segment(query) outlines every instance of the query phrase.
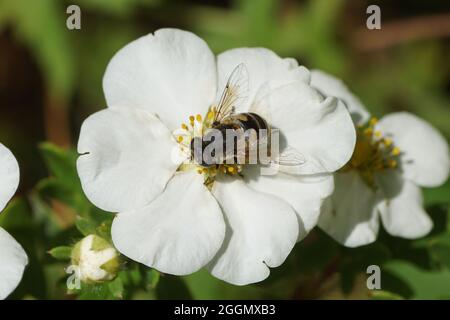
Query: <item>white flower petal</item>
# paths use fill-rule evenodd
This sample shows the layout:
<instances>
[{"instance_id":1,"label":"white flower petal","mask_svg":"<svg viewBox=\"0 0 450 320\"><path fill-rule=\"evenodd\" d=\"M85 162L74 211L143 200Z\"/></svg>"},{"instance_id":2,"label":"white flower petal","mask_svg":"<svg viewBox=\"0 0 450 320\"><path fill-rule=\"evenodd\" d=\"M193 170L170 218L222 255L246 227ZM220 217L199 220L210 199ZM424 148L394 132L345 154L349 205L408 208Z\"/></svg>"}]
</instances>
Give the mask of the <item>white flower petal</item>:
<instances>
[{"instance_id":1,"label":"white flower petal","mask_svg":"<svg viewBox=\"0 0 450 320\"><path fill-rule=\"evenodd\" d=\"M419 238L429 233L433 226L433 222L423 208L423 200L420 188L410 181L402 179L399 174L385 174L382 181L382 188L388 198L379 203L378 208L381 214L383 225L389 234L409 239Z\"/></svg>"},{"instance_id":2,"label":"white flower petal","mask_svg":"<svg viewBox=\"0 0 450 320\"><path fill-rule=\"evenodd\" d=\"M169 182L164 192L149 205L144 208L118 214L114 220L112 227L112 236L114 244L119 251L130 258L162 272L177 275L185 275L195 272L207 264L215 255L221 246L224 238L225 226L221 210L215 199L203 183L203 176L193 171L177 173Z\"/></svg>"},{"instance_id":3,"label":"white flower petal","mask_svg":"<svg viewBox=\"0 0 450 320\"><path fill-rule=\"evenodd\" d=\"M319 70L311 70L311 85L319 91L322 95L335 97L343 101L350 113L355 124L363 124L369 120L370 114L363 105L361 101L355 96L341 80L331 75Z\"/></svg>"},{"instance_id":4,"label":"white flower petal","mask_svg":"<svg viewBox=\"0 0 450 320\"><path fill-rule=\"evenodd\" d=\"M26 254L23 249L17 241L3 229L0 227L0 300L5 299L19 284L23 274L25 267L28 263L28 259Z\"/></svg>"},{"instance_id":5,"label":"white flower petal","mask_svg":"<svg viewBox=\"0 0 450 320\"><path fill-rule=\"evenodd\" d=\"M103 86L108 106L131 107L142 108L158 115L163 122L172 130L178 127L192 114L204 114L213 102L216 94L216 84L217 78L215 58L208 46L204 41L192 33L175 29L159 29L154 35L150 34L132 42L120 50L111 60L104 75Z\"/></svg>"},{"instance_id":6,"label":"white flower petal","mask_svg":"<svg viewBox=\"0 0 450 320\"><path fill-rule=\"evenodd\" d=\"M243 63L247 69L249 78L248 92L243 92L246 101L241 106L237 106L237 112L248 112L259 90L269 90L269 88L275 88L294 81L303 81L309 84L310 78L309 71L304 67L298 67L298 63L294 59L290 58L283 59L270 50L263 48L238 48L222 52L217 58L219 82L218 88L219 92L218 98L220 98L221 91L224 89L229 77L232 72L239 64Z\"/></svg>"},{"instance_id":7,"label":"white flower petal","mask_svg":"<svg viewBox=\"0 0 450 320\"><path fill-rule=\"evenodd\" d=\"M284 200L294 208L300 220L299 235L299 240L305 237L309 231L315 227L318 221L323 201L333 192L334 184L332 175L330 174L315 176L296 176L280 173L276 175L261 175L260 170L258 166L250 166L244 172L245 179L249 186L258 191L274 195Z\"/></svg>"},{"instance_id":8,"label":"white flower petal","mask_svg":"<svg viewBox=\"0 0 450 320\"><path fill-rule=\"evenodd\" d=\"M450 160L448 143L440 133L425 121L407 112L400 112L390 114L382 118L379 122L377 128L386 135L391 136L395 145L399 147L402 153L401 160L402 169L405 177L413 181L417 184L421 186L431 187L441 185L447 180L450 170Z\"/></svg>"},{"instance_id":9,"label":"white flower petal","mask_svg":"<svg viewBox=\"0 0 450 320\"><path fill-rule=\"evenodd\" d=\"M78 158L77 167L83 189L89 199L97 206L106 211L117 212L141 207L148 204L161 192L179 164L173 161L171 156L176 144L167 128L156 117L144 110L120 108L108 108L92 115L83 123L78 144L78 152L82 155Z\"/></svg>"},{"instance_id":10,"label":"white flower petal","mask_svg":"<svg viewBox=\"0 0 450 320\"><path fill-rule=\"evenodd\" d=\"M312 87L301 82L297 82L272 91L266 100L272 113L268 123L280 130L280 136L281 153L285 144L294 148L302 154L306 161L301 167L295 167L296 171L291 173L304 174L329 173L337 170L347 163L353 152L356 139L354 124L346 108L339 100L332 98L323 99Z\"/></svg>"},{"instance_id":11,"label":"white flower petal","mask_svg":"<svg viewBox=\"0 0 450 320\"><path fill-rule=\"evenodd\" d=\"M379 228L379 220L376 206L379 200L377 194L366 185L357 172L349 172L335 174L335 190L332 196L325 202L322 213L319 220L319 226L328 234L338 242L348 247L357 247L371 243L376 240Z\"/></svg>"},{"instance_id":12,"label":"white flower petal","mask_svg":"<svg viewBox=\"0 0 450 320\"><path fill-rule=\"evenodd\" d=\"M19 167L16 159L9 149L2 144L0 144L0 211L4 209L7 204L14 194L17 189L19 182L20 175L19 171Z\"/></svg>"},{"instance_id":13,"label":"white flower petal","mask_svg":"<svg viewBox=\"0 0 450 320\"><path fill-rule=\"evenodd\" d=\"M249 187L241 180L228 180L222 181L216 181L213 188L213 193L220 204L226 217L227 227L226 237L222 248L209 267L215 277L236 285L244 285L261 281L268 277L270 272L269 267L276 267L282 264L294 246L298 237L298 220L294 211L286 202L274 196L256 191Z\"/></svg>"}]
</instances>

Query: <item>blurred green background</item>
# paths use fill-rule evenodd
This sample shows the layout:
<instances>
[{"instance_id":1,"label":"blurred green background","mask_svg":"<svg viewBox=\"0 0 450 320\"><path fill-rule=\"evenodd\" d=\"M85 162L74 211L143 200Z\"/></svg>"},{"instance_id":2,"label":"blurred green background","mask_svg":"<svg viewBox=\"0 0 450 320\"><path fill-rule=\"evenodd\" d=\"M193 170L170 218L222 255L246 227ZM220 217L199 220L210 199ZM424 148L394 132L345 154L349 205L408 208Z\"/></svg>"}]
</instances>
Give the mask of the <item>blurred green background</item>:
<instances>
[{"instance_id":1,"label":"blurred green background","mask_svg":"<svg viewBox=\"0 0 450 320\"><path fill-rule=\"evenodd\" d=\"M85 234L95 233L107 236L111 216L92 207L82 194L75 168L76 154L73 149L76 144L81 123L90 114L105 107L102 86L102 77L107 63L117 50L138 37L162 27L175 27L192 31L205 39L215 53L239 46L265 46L284 57L293 57L310 69L319 68L342 78L376 116L399 110L410 111L432 123L450 140L450 2L445 0L409 1L313 0L309 1L281 0L203 0L199 1L141 0L79 0L75 1L45 0L0 0L0 141L13 151L21 166L21 185L14 200L0 217L0 223L22 243L31 258L24 279L11 298L66 299L82 298L133 299L174 298L239 298L325 299L329 298L386 299L409 298L450 299L450 222L449 218L450 184L424 192L427 209L435 222L433 232L424 239L409 241L391 237L382 232L375 244L356 249L344 249L317 229L296 247L283 266L273 270L269 279L261 283L240 288L216 280L205 271L186 277L163 275L124 259L122 270L113 282L86 287L80 292L67 293L64 257L47 253L54 247L72 245ZM366 286L366 267L374 263L382 268L382 290L369 292ZM370 3L381 6L382 30L366 29L366 8ZM72 3L81 7L81 30L68 30L66 9Z\"/></svg>"}]
</instances>

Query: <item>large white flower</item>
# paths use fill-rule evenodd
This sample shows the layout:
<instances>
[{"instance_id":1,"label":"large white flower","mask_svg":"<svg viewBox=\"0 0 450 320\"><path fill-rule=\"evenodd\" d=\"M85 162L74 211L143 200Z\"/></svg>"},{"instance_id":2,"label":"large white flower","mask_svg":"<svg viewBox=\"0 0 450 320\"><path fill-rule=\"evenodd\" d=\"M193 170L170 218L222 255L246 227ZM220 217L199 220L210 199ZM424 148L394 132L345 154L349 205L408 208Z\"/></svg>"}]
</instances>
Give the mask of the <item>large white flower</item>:
<instances>
[{"instance_id":1,"label":"large white flower","mask_svg":"<svg viewBox=\"0 0 450 320\"><path fill-rule=\"evenodd\" d=\"M261 48L246 48L230 50L215 57L203 40L189 32L173 29L163 29L134 41L119 51L108 64L103 83L108 108L92 115L82 125L78 146L79 156L77 167L84 191L93 203L106 211L117 212L112 228L113 241L118 250L132 259L166 273L184 275L192 273L205 266L217 277L231 283L241 285L261 281L269 275L269 268L281 265L297 241L305 236L317 223L322 201L333 192L332 172L344 165L350 157L355 144L355 131L350 117L344 106L333 98L324 99L309 85L310 73L291 59L282 59L272 52ZM234 171L218 174L212 183L205 184L204 168L197 166L186 166L172 160L172 151L178 147L180 137L174 133L203 124L211 106L216 104L231 73L239 64L244 64L248 73L249 83L246 102L236 112L245 112L252 109L258 96L264 102L266 119L271 125L280 129L284 139L304 156L305 164L293 175L281 172L275 176L261 176L256 166L246 166L239 175Z\"/></svg>"},{"instance_id":2,"label":"large white flower","mask_svg":"<svg viewBox=\"0 0 450 320\"><path fill-rule=\"evenodd\" d=\"M318 225L335 239L346 246L353 247L364 245L375 241L379 228L379 215L385 229L392 235L407 238L417 238L426 235L432 228L432 221L424 210L420 187L434 187L443 184L448 177L450 169L450 161L448 144L443 136L428 123L407 112L398 112L387 115L378 121L369 115L357 98L353 96L342 82L331 76L320 71L312 71L312 85L324 94L336 96L344 101L351 113L357 128L357 143L351 161L335 175L335 192L324 204L324 209Z\"/></svg>"},{"instance_id":3,"label":"large white flower","mask_svg":"<svg viewBox=\"0 0 450 320\"><path fill-rule=\"evenodd\" d=\"M0 228L0 300L5 299L18 285L23 275L24 269L28 262L27 256L20 244L10 235L4 229ZM8 202L14 194L19 184L19 168L16 160L8 148L0 144L0 211L4 209Z\"/></svg>"}]
</instances>

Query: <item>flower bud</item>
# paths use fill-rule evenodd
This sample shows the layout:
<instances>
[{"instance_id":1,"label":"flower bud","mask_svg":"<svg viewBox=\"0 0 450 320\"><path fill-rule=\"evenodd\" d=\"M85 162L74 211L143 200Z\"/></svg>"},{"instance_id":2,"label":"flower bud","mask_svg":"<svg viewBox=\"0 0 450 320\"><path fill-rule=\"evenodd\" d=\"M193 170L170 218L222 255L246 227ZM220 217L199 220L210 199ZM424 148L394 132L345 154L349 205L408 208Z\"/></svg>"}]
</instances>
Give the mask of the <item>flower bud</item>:
<instances>
[{"instance_id":1,"label":"flower bud","mask_svg":"<svg viewBox=\"0 0 450 320\"><path fill-rule=\"evenodd\" d=\"M111 280L116 276L120 265L119 259L119 255L115 248L106 240L96 235L89 235L76 244L72 252L72 264L77 266L79 270L80 279L84 282L90 283L95 282L99 282Z\"/></svg>"}]
</instances>

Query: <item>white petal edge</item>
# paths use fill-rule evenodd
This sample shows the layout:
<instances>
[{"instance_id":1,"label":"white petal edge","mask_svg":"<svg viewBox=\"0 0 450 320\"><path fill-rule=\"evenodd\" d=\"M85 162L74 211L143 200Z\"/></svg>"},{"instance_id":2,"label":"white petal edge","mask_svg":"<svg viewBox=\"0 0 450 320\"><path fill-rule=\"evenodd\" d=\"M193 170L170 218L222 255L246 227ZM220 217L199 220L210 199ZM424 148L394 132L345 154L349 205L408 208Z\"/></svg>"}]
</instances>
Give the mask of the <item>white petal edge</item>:
<instances>
[{"instance_id":1,"label":"white petal edge","mask_svg":"<svg viewBox=\"0 0 450 320\"><path fill-rule=\"evenodd\" d=\"M413 181L420 186L429 187L439 186L447 180L450 170L450 156L448 143L444 137L434 128L430 124L414 115L407 112L398 112L384 116L379 122L377 128L386 135L392 138L395 145L400 148L402 153L401 160L402 169L405 177Z\"/></svg>"},{"instance_id":2,"label":"white petal edge","mask_svg":"<svg viewBox=\"0 0 450 320\"><path fill-rule=\"evenodd\" d=\"M214 277L236 285L244 285L261 281L267 278L270 273L269 267L278 267L283 263L296 243L298 236L298 219L293 209L284 201L274 196L256 191L249 187L242 180L235 180L225 179L225 181L216 181L212 191L219 203L224 213L227 226L226 237L222 248L208 267Z\"/></svg>"},{"instance_id":3,"label":"white petal edge","mask_svg":"<svg viewBox=\"0 0 450 320\"><path fill-rule=\"evenodd\" d=\"M383 185L384 189L389 196L378 205L384 227L387 231L391 235L409 239L413 239L422 237L429 233L433 226L433 222L423 208L423 200L422 193L419 187L412 182L407 180L399 181L399 176L392 175L385 176ZM397 190L391 190L395 188Z\"/></svg>"},{"instance_id":4,"label":"white petal edge","mask_svg":"<svg viewBox=\"0 0 450 320\"><path fill-rule=\"evenodd\" d=\"M0 227L0 300L2 300L9 296L9 294L15 290L22 278L24 270L28 262L28 258L24 250L16 240L3 229Z\"/></svg>"},{"instance_id":5,"label":"white petal edge","mask_svg":"<svg viewBox=\"0 0 450 320\"><path fill-rule=\"evenodd\" d=\"M379 199L378 195L366 185L357 172L349 172L335 174L335 190L332 196L324 202L322 213L319 220L319 227L338 242L347 247L356 247L366 245L375 241L377 237L379 229L379 220L377 206Z\"/></svg>"},{"instance_id":6,"label":"white petal edge","mask_svg":"<svg viewBox=\"0 0 450 320\"><path fill-rule=\"evenodd\" d=\"M113 221L112 230L112 237L115 247L123 254L129 258L165 273L177 275L186 275L197 271L211 261L221 246L225 235L225 225L220 207L212 195L203 183L203 176L193 171L177 173L170 181L162 194L146 207L131 211L119 213Z\"/></svg>"},{"instance_id":7,"label":"white petal edge","mask_svg":"<svg viewBox=\"0 0 450 320\"><path fill-rule=\"evenodd\" d=\"M94 114L85 120L81 128L77 151L81 154L77 162L77 168L84 192L91 202L105 211L117 212L139 208L148 204L158 195L162 192L167 182L175 172L179 164L172 159L172 153L177 145L168 129L155 116L144 110L120 108L108 108Z\"/></svg>"},{"instance_id":8,"label":"white petal edge","mask_svg":"<svg viewBox=\"0 0 450 320\"><path fill-rule=\"evenodd\" d=\"M296 176L280 173L273 175L261 175L258 166L253 166L244 171L244 175L246 183L255 190L276 196L290 204L294 208L299 219L299 241L303 238L317 225L322 205L325 199L331 195L334 189L334 180L332 174L328 174L313 176Z\"/></svg>"},{"instance_id":9,"label":"white petal edge","mask_svg":"<svg viewBox=\"0 0 450 320\"><path fill-rule=\"evenodd\" d=\"M19 184L20 176L18 163L16 159L9 149L2 144L0 144L0 211L4 209L9 201L13 196L16 191Z\"/></svg>"},{"instance_id":10,"label":"white petal edge","mask_svg":"<svg viewBox=\"0 0 450 320\"><path fill-rule=\"evenodd\" d=\"M361 101L355 96L341 80L331 75L319 70L311 70L311 85L319 91L322 95L335 97L341 100L345 104L349 111L355 124L363 124L369 120L370 114L363 105Z\"/></svg>"},{"instance_id":11,"label":"white petal edge","mask_svg":"<svg viewBox=\"0 0 450 320\"><path fill-rule=\"evenodd\" d=\"M311 174L332 173L346 164L353 154L356 138L355 128L349 113L341 101L334 98L328 98L324 100L318 92L307 84L300 82L295 82L272 91L265 100L271 110L269 122L272 126L280 130L280 144L282 152L285 145L292 147L302 154L306 161L303 165L292 168L285 168L287 172L298 174Z\"/></svg>"},{"instance_id":12,"label":"white petal edge","mask_svg":"<svg viewBox=\"0 0 450 320\"><path fill-rule=\"evenodd\" d=\"M176 29L160 29L154 33L140 38L130 43L116 53L108 65L103 80L103 86L108 106L116 106L130 108L141 108L158 115L171 131L177 128L193 114L204 114L215 99L217 75L215 57L205 42L193 33Z\"/></svg>"}]
</instances>

